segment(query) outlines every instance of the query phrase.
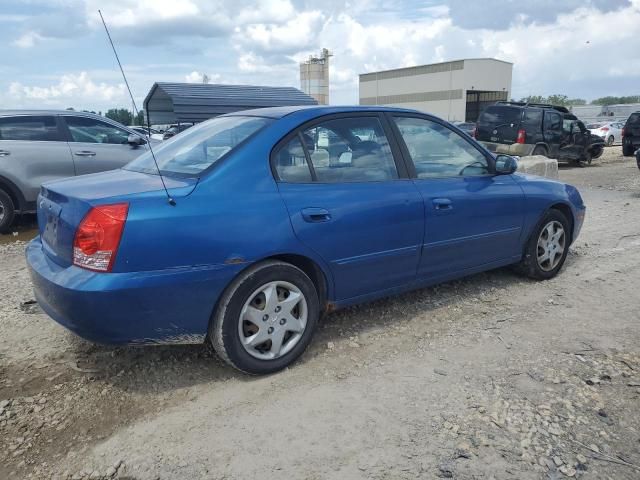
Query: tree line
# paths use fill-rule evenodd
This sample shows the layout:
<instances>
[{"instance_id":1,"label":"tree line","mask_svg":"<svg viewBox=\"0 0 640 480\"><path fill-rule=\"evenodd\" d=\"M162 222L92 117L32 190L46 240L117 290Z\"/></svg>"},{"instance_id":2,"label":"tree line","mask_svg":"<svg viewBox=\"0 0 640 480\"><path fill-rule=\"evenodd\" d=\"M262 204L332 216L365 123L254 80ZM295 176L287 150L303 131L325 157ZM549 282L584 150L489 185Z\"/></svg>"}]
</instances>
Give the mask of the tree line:
<instances>
[{"instance_id":1,"label":"tree line","mask_svg":"<svg viewBox=\"0 0 640 480\"><path fill-rule=\"evenodd\" d=\"M536 103L543 103L567 107L572 106L586 105L589 104L585 99L579 98L570 98L566 95L562 94L554 94L546 97L539 95L531 95L520 99L521 102ZM630 96L622 96L618 97L614 96L607 96L595 99L590 102L593 105L606 105L625 104L640 103L640 95L634 95Z\"/></svg>"}]
</instances>

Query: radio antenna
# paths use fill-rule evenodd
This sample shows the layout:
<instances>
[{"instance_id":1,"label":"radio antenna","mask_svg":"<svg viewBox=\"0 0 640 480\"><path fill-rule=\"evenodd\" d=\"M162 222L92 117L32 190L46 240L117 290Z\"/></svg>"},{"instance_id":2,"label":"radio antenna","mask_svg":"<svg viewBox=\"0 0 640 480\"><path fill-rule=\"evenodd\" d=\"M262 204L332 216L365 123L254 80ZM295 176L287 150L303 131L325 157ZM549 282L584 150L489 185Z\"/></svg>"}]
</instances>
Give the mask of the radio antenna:
<instances>
[{"instance_id":1,"label":"radio antenna","mask_svg":"<svg viewBox=\"0 0 640 480\"><path fill-rule=\"evenodd\" d=\"M100 9L98 11L114 54L118 64L133 106L135 116L138 117L138 110L124 71L106 23ZM177 204L170 194L167 188L152 147L151 145L150 126L149 127L149 139L147 143L157 171L168 200L168 202L172 207Z\"/></svg>"}]
</instances>

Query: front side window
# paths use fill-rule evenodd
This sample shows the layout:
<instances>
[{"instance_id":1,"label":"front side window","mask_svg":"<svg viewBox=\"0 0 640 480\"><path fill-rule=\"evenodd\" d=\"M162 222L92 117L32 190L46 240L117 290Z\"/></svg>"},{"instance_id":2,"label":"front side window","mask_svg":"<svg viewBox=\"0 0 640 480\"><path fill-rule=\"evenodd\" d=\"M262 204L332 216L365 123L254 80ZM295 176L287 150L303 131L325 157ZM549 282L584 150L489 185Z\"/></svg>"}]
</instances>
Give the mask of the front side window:
<instances>
[{"instance_id":1,"label":"front side window","mask_svg":"<svg viewBox=\"0 0 640 480\"><path fill-rule=\"evenodd\" d=\"M399 178L388 140L378 117L368 116L329 120L304 130L302 134L317 181L326 183L386 181Z\"/></svg>"},{"instance_id":2,"label":"front side window","mask_svg":"<svg viewBox=\"0 0 640 480\"><path fill-rule=\"evenodd\" d=\"M65 116L65 121L69 130L73 142L92 143L117 144L127 144L129 132L105 122L93 118L83 117Z\"/></svg>"},{"instance_id":3,"label":"front side window","mask_svg":"<svg viewBox=\"0 0 640 480\"><path fill-rule=\"evenodd\" d=\"M488 161L485 156L468 141L456 132L438 123L426 119L410 117L395 117L394 119L408 150L418 178L427 178L486 175L490 172Z\"/></svg>"},{"instance_id":4,"label":"front side window","mask_svg":"<svg viewBox=\"0 0 640 480\"><path fill-rule=\"evenodd\" d=\"M14 117L6 117L0 118L0 140L48 141L56 141L60 140L55 117L51 116L16 116Z\"/></svg>"},{"instance_id":5,"label":"front side window","mask_svg":"<svg viewBox=\"0 0 640 480\"><path fill-rule=\"evenodd\" d=\"M164 174L198 175L223 157L256 132L274 120L262 117L228 116L220 116L194 126L186 130L178 136L154 148L155 157L159 168ZM157 170L150 152L146 152L126 166L126 169L156 174Z\"/></svg>"}]
</instances>

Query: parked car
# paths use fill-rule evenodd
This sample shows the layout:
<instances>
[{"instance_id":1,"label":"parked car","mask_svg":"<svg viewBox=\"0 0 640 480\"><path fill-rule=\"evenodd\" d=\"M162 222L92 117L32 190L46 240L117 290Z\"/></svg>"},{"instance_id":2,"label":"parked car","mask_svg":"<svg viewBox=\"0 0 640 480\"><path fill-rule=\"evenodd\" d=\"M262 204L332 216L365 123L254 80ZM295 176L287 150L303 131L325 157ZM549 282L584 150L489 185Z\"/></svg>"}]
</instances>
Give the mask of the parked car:
<instances>
[{"instance_id":1,"label":"parked car","mask_svg":"<svg viewBox=\"0 0 640 480\"><path fill-rule=\"evenodd\" d=\"M482 142L490 151L520 156L533 155L542 155L562 161L572 162L581 166L602 155L604 144L603 139L589 132L583 122L580 121L564 107L544 104L534 104L519 102L499 102L488 107L480 114L477 124L475 138Z\"/></svg>"},{"instance_id":2,"label":"parked car","mask_svg":"<svg viewBox=\"0 0 640 480\"><path fill-rule=\"evenodd\" d=\"M130 128L138 133L142 134L149 138L159 141L163 141L163 133L153 128L148 127L144 126L131 126Z\"/></svg>"},{"instance_id":3,"label":"parked car","mask_svg":"<svg viewBox=\"0 0 640 480\"><path fill-rule=\"evenodd\" d=\"M107 118L88 113L69 111L6 111L0 111L0 232L8 230L16 214L35 212L37 195L43 182L61 178L119 168L146 151L147 140L140 136L137 132Z\"/></svg>"},{"instance_id":4,"label":"parked car","mask_svg":"<svg viewBox=\"0 0 640 480\"><path fill-rule=\"evenodd\" d=\"M163 140L166 140L187 129L191 127L193 125L191 124L180 123L182 124L172 125L169 128L163 132Z\"/></svg>"},{"instance_id":5,"label":"parked car","mask_svg":"<svg viewBox=\"0 0 640 480\"><path fill-rule=\"evenodd\" d=\"M453 124L465 133L470 136L473 137L475 133L476 124L471 122L453 122Z\"/></svg>"},{"instance_id":6,"label":"parked car","mask_svg":"<svg viewBox=\"0 0 640 480\"><path fill-rule=\"evenodd\" d=\"M237 112L205 121L157 148L155 157L172 201L168 201L152 156L144 155L119 170L44 184L39 197L38 220L40 235L28 245L26 254L37 300L47 314L66 328L92 341L125 344L210 342L222 358L245 373L262 374L281 370L301 355L311 340L321 313L509 264L534 279L549 279L559 272L584 220L585 207L577 189L561 182L515 173L518 164L512 156L495 155L442 120L416 111L381 107L279 107Z\"/></svg>"},{"instance_id":7,"label":"parked car","mask_svg":"<svg viewBox=\"0 0 640 480\"><path fill-rule=\"evenodd\" d=\"M624 126L624 122L601 122L587 125L587 128L592 134L602 138L607 146L612 146L614 142L622 140L622 129Z\"/></svg>"},{"instance_id":8,"label":"parked car","mask_svg":"<svg viewBox=\"0 0 640 480\"><path fill-rule=\"evenodd\" d=\"M637 149L640 149L640 112L636 112L631 114L625 123L622 134L622 148L624 156L632 156Z\"/></svg>"}]
</instances>

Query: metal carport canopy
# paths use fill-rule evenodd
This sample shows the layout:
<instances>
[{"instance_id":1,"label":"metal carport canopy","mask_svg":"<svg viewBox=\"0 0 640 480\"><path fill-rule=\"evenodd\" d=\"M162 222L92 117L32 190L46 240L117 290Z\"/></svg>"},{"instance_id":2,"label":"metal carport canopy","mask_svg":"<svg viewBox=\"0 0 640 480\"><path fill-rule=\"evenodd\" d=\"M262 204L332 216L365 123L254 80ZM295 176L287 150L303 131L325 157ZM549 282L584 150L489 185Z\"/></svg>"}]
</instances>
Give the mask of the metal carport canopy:
<instances>
[{"instance_id":1,"label":"metal carport canopy","mask_svg":"<svg viewBox=\"0 0 640 480\"><path fill-rule=\"evenodd\" d=\"M249 109L279 106L304 105L316 105L317 101L296 88L263 86L179 83L156 82L144 100L144 108L149 124L162 124L200 122L222 114Z\"/></svg>"}]
</instances>

